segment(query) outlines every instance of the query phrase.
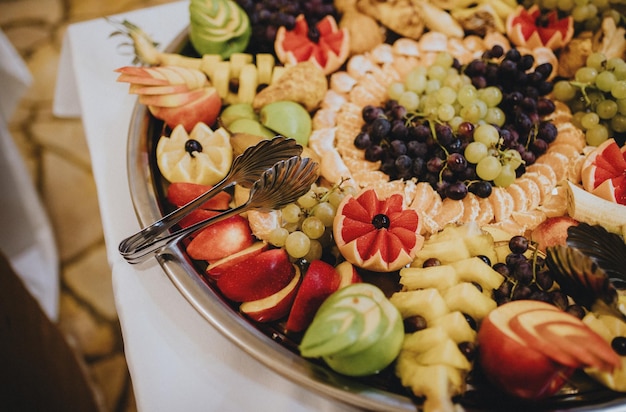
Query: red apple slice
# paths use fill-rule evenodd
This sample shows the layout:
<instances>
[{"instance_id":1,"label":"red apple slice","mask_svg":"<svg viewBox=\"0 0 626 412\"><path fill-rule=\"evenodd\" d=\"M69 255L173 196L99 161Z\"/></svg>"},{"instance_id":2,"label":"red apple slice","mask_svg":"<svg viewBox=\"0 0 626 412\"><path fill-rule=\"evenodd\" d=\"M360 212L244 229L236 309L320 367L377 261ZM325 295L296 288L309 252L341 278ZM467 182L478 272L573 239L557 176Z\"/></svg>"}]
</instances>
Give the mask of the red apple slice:
<instances>
[{"instance_id":1,"label":"red apple slice","mask_svg":"<svg viewBox=\"0 0 626 412\"><path fill-rule=\"evenodd\" d=\"M169 94L182 93L190 91L189 87L185 84L163 85L158 85L154 86L139 84L130 84L129 89L129 94L150 95L164 95Z\"/></svg>"},{"instance_id":2,"label":"red apple slice","mask_svg":"<svg viewBox=\"0 0 626 412\"><path fill-rule=\"evenodd\" d=\"M354 283L358 283L363 282L357 271L355 267L348 261L344 261L335 267L335 269L341 278L340 283L338 289L340 289Z\"/></svg>"},{"instance_id":3,"label":"red apple slice","mask_svg":"<svg viewBox=\"0 0 626 412\"><path fill-rule=\"evenodd\" d=\"M182 106L174 107L148 106L149 109L153 116L164 121L172 129L181 124L187 132L190 132L197 123L202 122L210 126L214 124L221 110L222 102L215 88L211 87L206 87L202 89L203 93L199 98Z\"/></svg>"},{"instance_id":4,"label":"red apple slice","mask_svg":"<svg viewBox=\"0 0 626 412\"><path fill-rule=\"evenodd\" d=\"M269 322L278 320L288 315L297 293L301 277L299 268L294 265L294 275L291 281L281 290L267 297L257 300L242 303L240 307L241 311L253 320L259 322Z\"/></svg>"},{"instance_id":5,"label":"red apple slice","mask_svg":"<svg viewBox=\"0 0 626 412\"><path fill-rule=\"evenodd\" d=\"M300 332L306 329L312 321L318 309L325 299L339 288L341 277L333 266L320 260L315 260L310 263L296 297L293 306L286 324L286 330L294 332Z\"/></svg>"},{"instance_id":6,"label":"red apple slice","mask_svg":"<svg viewBox=\"0 0 626 412\"><path fill-rule=\"evenodd\" d=\"M187 252L191 258L198 260L205 260L211 262L216 261L245 249L253 244L254 240L251 230L246 219L238 215L236 215L211 225L197 234L191 241L187 247Z\"/></svg>"},{"instance_id":7,"label":"red apple slice","mask_svg":"<svg viewBox=\"0 0 626 412\"><path fill-rule=\"evenodd\" d=\"M176 108L193 102L203 97L206 93L204 88L180 93L157 95L139 95L139 103L149 106L154 106L168 108Z\"/></svg>"},{"instance_id":8,"label":"red apple slice","mask_svg":"<svg viewBox=\"0 0 626 412\"><path fill-rule=\"evenodd\" d=\"M272 249L242 261L225 271L217 280L217 286L227 298L236 302L246 302L261 299L276 293L287 285L294 278L295 270L284 249Z\"/></svg>"},{"instance_id":9,"label":"red apple slice","mask_svg":"<svg viewBox=\"0 0 626 412\"><path fill-rule=\"evenodd\" d=\"M181 207L194 200L201 195L210 190L213 186L184 182L174 182L169 185L167 192L167 200L176 207ZM222 191L201 205L199 208L211 210L224 210L228 209L231 198L230 194Z\"/></svg>"},{"instance_id":10,"label":"red apple slice","mask_svg":"<svg viewBox=\"0 0 626 412\"><path fill-rule=\"evenodd\" d=\"M259 254L267 250L269 246L267 242L261 241L257 241L251 246L234 254L227 256L209 265L206 270L207 275L212 278L217 279L229 270L235 265L243 261Z\"/></svg>"},{"instance_id":11,"label":"red apple slice","mask_svg":"<svg viewBox=\"0 0 626 412\"><path fill-rule=\"evenodd\" d=\"M571 226L579 225L578 221L568 216L557 216L555 217L550 217L538 225L531 233L530 238L532 241L537 243L537 248L541 251L545 251L547 247L566 244L567 234L567 229Z\"/></svg>"}]
</instances>

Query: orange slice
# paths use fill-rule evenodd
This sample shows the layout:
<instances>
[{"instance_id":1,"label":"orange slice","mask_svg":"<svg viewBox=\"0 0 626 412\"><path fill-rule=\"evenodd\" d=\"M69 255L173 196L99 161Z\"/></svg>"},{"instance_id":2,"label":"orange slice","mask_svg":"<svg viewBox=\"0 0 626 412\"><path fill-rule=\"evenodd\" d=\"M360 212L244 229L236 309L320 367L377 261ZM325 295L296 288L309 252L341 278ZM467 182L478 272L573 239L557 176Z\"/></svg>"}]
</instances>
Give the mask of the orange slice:
<instances>
[{"instance_id":1,"label":"orange slice","mask_svg":"<svg viewBox=\"0 0 626 412\"><path fill-rule=\"evenodd\" d=\"M505 220L509 218L514 208L514 202L512 197L504 188L500 187L494 187L491 194L488 199L493 209L494 218L496 222L500 222Z\"/></svg>"},{"instance_id":2,"label":"orange slice","mask_svg":"<svg viewBox=\"0 0 626 412\"><path fill-rule=\"evenodd\" d=\"M463 216L464 210L464 206L462 200L454 200L449 198L445 198L442 202L441 211L432 217L439 226L443 227L448 224L457 223Z\"/></svg>"}]
</instances>

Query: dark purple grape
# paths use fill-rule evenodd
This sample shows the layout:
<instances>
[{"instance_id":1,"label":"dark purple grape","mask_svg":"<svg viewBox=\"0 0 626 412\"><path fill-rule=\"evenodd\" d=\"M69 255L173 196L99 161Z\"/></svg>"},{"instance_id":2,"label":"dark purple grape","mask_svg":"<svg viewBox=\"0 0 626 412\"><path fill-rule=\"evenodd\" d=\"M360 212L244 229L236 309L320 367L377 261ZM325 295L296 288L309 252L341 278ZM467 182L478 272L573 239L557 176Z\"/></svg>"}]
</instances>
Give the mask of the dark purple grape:
<instances>
[{"instance_id":1,"label":"dark purple grape","mask_svg":"<svg viewBox=\"0 0 626 412\"><path fill-rule=\"evenodd\" d=\"M475 127L471 122L463 122L458 126L457 131L457 136L458 136L463 140L468 141L472 141L473 139L473 135Z\"/></svg>"},{"instance_id":2,"label":"dark purple grape","mask_svg":"<svg viewBox=\"0 0 626 412\"><path fill-rule=\"evenodd\" d=\"M466 357L467 360L471 362L475 359L477 350L476 344L474 342L464 341L465 342L461 342L457 345L462 354Z\"/></svg>"},{"instance_id":3,"label":"dark purple grape","mask_svg":"<svg viewBox=\"0 0 626 412\"><path fill-rule=\"evenodd\" d=\"M520 152L522 159L525 163L527 167L528 166L534 163L536 159L536 158L535 154L531 151L523 151L525 152Z\"/></svg>"},{"instance_id":4,"label":"dark purple grape","mask_svg":"<svg viewBox=\"0 0 626 412\"><path fill-rule=\"evenodd\" d=\"M521 235L517 235L512 237L509 241L509 248L513 253L518 254L522 254L527 251L529 246L529 242L527 238Z\"/></svg>"},{"instance_id":5,"label":"dark purple grape","mask_svg":"<svg viewBox=\"0 0 626 412\"><path fill-rule=\"evenodd\" d=\"M412 172L412 174L416 177L421 177L424 172L424 167L425 163L423 158L419 157L413 159Z\"/></svg>"},{"instance_id":6,"label":"dark purple grape","mask_svg":"<svg viewBox=\"0 0 626 412\"><path fill-rule=\"evenodd\" d=\"M530 145L529 149L537 156L541 155L541 154L545 153L548 147L548 143L544 140L540 139L535 139Z\"/></svg>"},{"instance_id":7,"label":"dark purple grape","mask_svg":"<svg viewBox=\"0 0 626 412\"><path fill-rule=\"evenodd\" d=\"M475 59L468 64L465 70L465 74L466 74L471 77L483 75L485 74L486 67L486 63L483 61L479 59Z\"/></svg>"},{"instance_id":8,"label":"dark purple grape","mask_svg":"<svg viewBox=\"0 0 626 412\"><path fill-rule=\"evenodd\" d=\"M425 268L428 267L437 266L441 266L442 262L437 258L429 258L425 260L422 266Z\"/></svg>"},{"instance_id":9,"label":"dark purple grape","mask_svg":"<svg viewBox=\"0 0 626 412\"><path fill-rule=\"evenodd\" d=\"M557 128L554 124L550 122L545 121L540 123L537 132L537 137L543 140L547 143L552 143L556 139L558 132Z\"/></svg>"},{"instance_id":10,"label":"dark purple grape","mask_svg":"<svg viewBox=\"0 0 626 412\"><path fill-rule=\"evenodd\" d=\"M390 144L390 146L391 154L395 157L397 157L401 155L405 155L407 152L407 147L405 143L403 141L399 140L392 140Z\"/></svg>"},{"instance_id":11,"label":"dark purple grape","mask_svg":"<svg viewBox=\"0 0 626 412\"><path fill-rule=\"evenodd\" d=\"M626 337L620 336L616 336L618 337L613 338L611 342L611 346L614 351L619 355L622 356L626 356Z\"/></svg>"},{"instance_id":12,"label":"dark purple grape","mask_svg":"<svg viewBox=\"0 0 626 412\"><path fill-rule=\"evenodd\" d=\"M391 110L391 114L393 119L398 120L403 120L407 113L407 111L405 107L399 104L398 104Z\"/></svg>"},{"instance_id":13,"label":"dark purple grape","mask_svg":"<svg viewBox=\"0 0 626 412\"><path fill-rule=\"evenodd\" d=\"M456 173L461 172L467 168L468 162L462 154L458 153L453 153L448 155L446 161L447 166L451 171Z\"/></svg>"},{"instance_id":14,"label":"dark purple grape","mask_svg":"<svg viewBox=\"0 0 626 412\"><path fill-rule=\"evenodd\" d=\"M520 60L521 56L520 52L517 49L513 48L508 50L505 54L504 61L509 61L516 62Z\"/></svg>"},{"instance_id":15,"label":"dark purple grape","mask_svg":"<svg viewBox=\"0 0 626 412\"><path fill-rule=\"evenodd\" d=\"M533 291L530 287L526 285L523 285L517 284L512 293L511 298L513 300L522 300L527 299L531 296Z\"/></svg>"},{"instance_id":16,"label":"dark purple grape","mask_svg":"<svg viewBox=\"0 0 626 412\"><path fill-rule=\"evenodd\" d=\"M538 97L547 95L552 92L554 84L552 82L548 81L542 81L536 85L536 89L538 93Z\"/></svg>"},{"instance_id":17,"label":"dark purple grape","mask_svg":"<svg viewBox=\"0 0 626 412\"><path fill-rule=\"evenodd\" d=\"M527 97L526 97L521 101L520 106L524 112L529 113L533 113L537 111L537 100Z\"/></svg>"},{"instance_id":18,"label":"dark purple grape","mask_svg":"<svg viewBox=\"0 0 626 412\"><path fill-rule=\"evenodd\" d=\"M511 253L506 256L505 260L506 264L510 269L514 269L517 265L520 261L521 262L527 261L527 258L522 254Z\"/></svg>"},{"instance_id":19,"label":"dark purple grape","mask_svg":"<svg viewBox=\"0 0 626 412\"><path fill-rule=\"evenodd\" d=\"M577 317L577 318L581 319L585 316L585 312L584 308L579 305L575 304L568 306L565 311L570 314Z\"/></svg>"},{"instance_id":20,"label":"dark purple grape","mask_svg":"<svg viewBox=\"0 0 626 412\"><path fill-rule=\"evenodd\" d=\"M477 181L471 183L468 190L475 195L481 198L487 198L491 195L492 191L492 186L489 182L481 181Z\"/></svg>"},{"instance_id":21,"label":"dark purple grape","mask_svg":"<svg viewBox=\"0 0 626 412\"><path fill-rule=\"evenodd\" d=\"M365 159L371 162L375 162L381 159L383 155L383 150L381 146L379 145L372 145L366 149L365 152Z\"/></svg>"},{"instance_id":22,"label":"dark purple grape","mask_svg":"<svg viewBox=\"0 0 626 412\"><path fill-rule=\"evenodd\" d=\"M401 140L407 140L408 136L408 130L406 126L403 121L399 120L394 120L392 123L391 132L390 130L390 135L392 139Z\"/></svg>"},{"instance_id":23,"label":"dark purple grape","mask_svg":"<svg viewBox=\"0 0 626 412\"><path fill-rule=\"evenodd\" d=\"M402 173L411 170L413 163L412 159L408 156L404 154L402 154L396 158L394 163L397 170L397 171Z\"/></svg>"},{"instance_id":24,"label":"dark purple grape","mask_svg":"<svg viewBox=\"0 0 626 412\"><path fill-rule=\"evenodd\" d=\"M484 76L473 76L472 78L471 76L471 81L472 85L478 89L482 89L486 87L487 87L488 83L486 77Z\"/></svg>"},{"instance_id":25,"label":"dark purple grape","mask_svg":"<svg viewBox=\"0 0 626 412\"><path fill-rule=\"evenodd\" d=\"M491 260L485 255L478 255L476 256L486 264L491 267Z\"/></svg>"},{"instance_id":26,"label":"dark purple grape","mask_svg":"<svg viewBox=\"0 0 626 412\"><path fill-rule=\"evenodd\" d=\"M414 139L420 142L426 142L429 137L432 138L431 131L429 127L423 124L420 124L410 128L409 133L410 138Z\"/></svg>"},{"instance_id":27,"label":"dark purple grape","mask_svg":"<svg viewBox=\"0 0 626 412\"><path fill-rule=\"evenodd\" d=\"M371 122L370 135L373 140L380 140L386 137L389 133L391 129L391 124L386 118L378 117Z\"/></svg>"},{"instance_id":28,"label":"dark purple grape","mask_svg":"<svg viewBox=\"0 0 626 412\"><path fill-rule=\"evenodd\" d=\"M526 285L530 284L533 280L533 276L532 265L529 261L521 261L517 263L514 267L512 274L515 279L519 282Z\"/></svg>"},{"instance_id":29,"label":"dark purple grape","mask_svg":"<svg viewBox=\"0 0 626 412\"><path fill-rule=\"evenodd\" d=\"M555 110L555 104L551 99L544 97L540 97L537 102L537 113L541 116L546 116L554 112Z\"/></svg>"},{"instance_id":30,"label":"dark purple grape","mask_svg":"<svg viewBox=\"0 0 626 412\"><path fill-rule=\"evenodd\" d=\"M403 320L405 333L413 333L427 328L427 324L426 319L419 315L415 315L407 318Z\"/></svg>"},{"instance_id":31,"label":"dark purple grape","mask_svg":"<svg viewBox=\"0 0 626 412\"><path fill-rule=\"evenodd\" d=\"M549 271L545 270L540 270L542 271L537 272L535 276L535 282L539 288L545 291L549 290L554 284L554 281Z\"/></svg>"},{"instance_id":32,"label":"dark purple grape","mask_svg":"<svg viewBox=\"0 0 626 412\"><path fill-rule=\"evenodd\" d=\"M376 119L384 115L384 113L381 108L370 105L366 105L362 110L362 116L363 120L367 123L371 123L372 122Z\"/></svg>"},{"instance_id":33,"label":"dark purple grape","mask_svg":"<svg viewBox=\"0 0 626 412\"><path fill-rule=\"evenodd\" d=\"M449 125L441 124L436 124L435 129L437 140L441 145L446 146L451 143L454 137L452 130Z\"/></svg>"},{"instance_id":34,"label":"dark purple grape","mask_svg":"<svg viewBox=\"0 0 626 412\"><path fill-rule=\"evenodd\" d=\"M497 272L501 274L503 276L508 278L510 275L510 271L508 267L505 263L499 262L498 262L493 265L493 269Z\"/></svg>"},{"instance_id":35,"label":"dark purple grape","mask_svg":"<svg viewBox=\"0 0 626 412\"><path fill-rule=\"evenodd\" d=\"M543 77L544 79L548 79L552 72L553 68L553 67L551 63L544 63L537 65L535 68L535 72L539 72Z\"/></svg>"},{"instance_id":36,"label":"dark purple grape","mask_svg":"<svg viewBox=\"0 0 626 412\"><path fill-rule=\"evenodd\" d=\"M442 199L443 198L447 197L447 190L450 185L450 182L445 180L441 180L435 183L435 189Z\"/></svg>"},{"instance_id":37,"label":"dark purple grape","mask_svg":"<svg viewBox=\"0 0 626 412\"><path fill-rule=\"evenodd\" d=\"M464 182L459 181L451 184L447 187L445 192L446 196L453 200L461 200L466 197L468 190Z\"/></svg>"},{"instance_id":38,"label":"dark purple grape","mask_svg":"<svg viewBox=\"0 0 626 412\"><path fill-rule=\"evenodd\" d=\"M473 330L477 330L477 324L476 322L469 314L463 313L464 316L469 325Z\"/></svg>"},{"instance_id":39,"label":"dark purple grape","mask_svg":"<svg viewBox=\"0 0 626 412\"><path fill-rule=\"evenodd\" d=\"M193 152L202 152L203 148L201 144L201 143L194 139L190 139L185 142L185 151L191 155L193 157L194 157Z\"/></svg>"},{"instance_id":40,"label":"dark purple grape","mask_svg":"<svg viewBox=\"0 0 626 412\"><path fill-rule=\"evenodd\" d=\"M533 65L535 60L533 56L529 54L527 55L523 55L518 62L518 66L517 64L519 70L524 71L529 70Z\"/></svg>"},{"instance_id":41,"label":"dark purple grape","mask_svg":"<svg viewBox=\"0 0 626 412\"><path fill-rule=\"evenodd\" d=\"M407 154L412 157L418 157L422 158L425 157L428 151L427 145L425 143L414 140L411 140L406 143L407 150Z\"/></svg>"},{"instance_id":42,"label":"dark purple grape","mask_svg":"<svg viewBox=\"0 0 626 412\"><path fill-rule=\"evenodd\" d=\"M368 148L372 143L372 142L368 133L364 132L360 132L355 139L354 144L358 149L364 150Z\"/></svg>"},{"instance_id":43,"label":"dark purple grape","mask_svg":"<svg viewBox=\"0 0 626 412\"><path fill-rule=\"evenodd\" d=\"M433 157L427 161L426 166L429 172L434 173L438 173L442 169L444 165L444 161L441 158L437 157Z\"/></svg>"},{"instance_id":44,"label":"dark purple grape","mask_svg":"<svg viewBox=\"0 0 626 412\"><path fill-rule=\"evenodd\" d=\"M561 310L565 310L568 306L568 299L566 294L559 290L554 290L549 292L550 297L552 304L561 309Z\"/></svg>"}]
</instances>

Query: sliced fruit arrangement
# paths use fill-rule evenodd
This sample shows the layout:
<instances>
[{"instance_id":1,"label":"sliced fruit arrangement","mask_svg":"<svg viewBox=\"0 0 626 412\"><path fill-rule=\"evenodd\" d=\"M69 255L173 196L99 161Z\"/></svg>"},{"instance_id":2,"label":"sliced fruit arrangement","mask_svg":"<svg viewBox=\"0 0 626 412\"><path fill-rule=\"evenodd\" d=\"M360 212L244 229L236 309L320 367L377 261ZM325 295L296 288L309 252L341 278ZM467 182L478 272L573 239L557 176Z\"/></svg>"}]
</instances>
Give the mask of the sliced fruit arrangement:
<instances>
[{"instance_id":1,"label":"sliced fruit arrangement","mask_svg":"<svg viewBox=\"0 0 626 412\"><path fill-rule=\"evenodd\" d=\"M589 154L582 165L581 172L582 182L583 188L591 193L609 201L618 203L622 205L626 205L626 145L621 148L617 145L614 139L607 139Z\"/></svg>"},{"instance_id":2,"label":"sliced fruit arrangement","mask_svg":"<svg viewBox=\"0 0 626 412\"><path fill-rule=\"evenodd\" d=\"M529 9L519 6L516 11L507 18L506 27L506 32L508 37L516 46L531 49L539 47L548 47L554 50L559 49L566 45L572 38L574 34L574 18L569 16L560 19L556 10L544 15L543 15L538 5L533 5Z\"/></svg>"},{"instance_id":3,"label":"sliced fruit arrangement","mask_svg":"<svg viewBox=\"0 0 626 412\"><path fill-rule=\"evenodd\" d=\"M299 347L302 356L309 358L322 358L331 369L348 376L365 376L377 373L391 364L399 353L403 338L403 327L401 315L380 289L370 283L356 283L340 289L329 296L319 308Z\"/></svg>"},{"instance_id":4,"label":"sliced fruit arrangement","mask_svg":"<svg viewBox=\"0 0 626 412\"><path fill-rule=\"evenodd\" d=\"M223 179L231 166L233 157L229 134L221 128L214 131L204 123L197 123L189 135L182 125L175 126L170 136L162 136L157 143L156 154L157 163L160 171L169 182L187 182L208 185L212 185Z\"/></svg>"},{"instance_id":5,"label":"sliced fruit arrangement","mask_svg":"<svg viewBox=\"0 0 626 412\"><path fill-rule=\"evenodd\" d=\"M424 239L420 234L420 219L416 210L406 208L402 194L396 194L380 199L374 189L367 189L354 196L347 195L338 206L333 225L333 231L336 244L343 257L356 266L370 270L381 272L389 272L397 270L411 262L418 250L422 247Z\"/></svg>"},{"instance_id":6,"label":"sliced fruit arrangement","mask_svg":"<svg viewBox=\"0 0 626 412\"><path fill-rule=\"evenodd\" d=\"M222 102L215 88L211 86L202 72L196 69L173 66L167 66L148 68L126 66L116 70L119 74L117 81L130 83L129 93L138 95L140 103L146 105L154 117L163 120L172 129L180 124L189 133L197 123L202 122L210 125L214 124L221 110Z\"/></svg>"},{"instance_id":7,"label":"sliced fruit arrangement","mask_svg":"<svg viewBox=\"0 0 626 412\"><path fill-rule=\"evenodd\" d=\"M483 320L478 333L479 362L488 379L501 390L516 397L535 400L547 397L555 393L561 388L576 369L587 368L609 373L621 367L621 360L606 341L578 318L562 311L556 307L544 302L521 300L507 303L494 310Z\"/></svg>"},{"instance_id":8,"label":"sliced fruit arrangement","mask_svg":"<svg viewBox=\"0 0 626 412\"><path fill-rule=\"evenodd\" d=\"M326 16L314 25L310 27L304 15L296 17L294 29L288 30L285 26L281 26L276 33L275 46L275 52L279 60L286 65L291 65L305 61L311 61L321 68L325 74L329 74L337 70L344 64L350 53L350 35L347 29L340 29L335 20L331 15Z\"/></svg>"},{"instance_id":9,"label":"sliced fruit arrangement","mask_svg":"<svg viewBox=\"0 0 626 412\"><path fill-rule=\"evenodd\" d=\"M393 294L390 300L399 310L404 320L405 334L404 343L396 364L396 373L404 386L410 388L416 397L426 397L424 411L454 410L452 398L465 392L466 378L471 370L476 348L476 331L481 322L497 305L493 297L493 291L503 283L504 277L478 257L478 253L496 256L495 246L489 234L459 226L448 226L439 240L435 239L426 241L424 247L420 252L422 265L400 269L400 282L402 290ZM467 244L476 246L480 245L481 253L463 243L464 238L468 239ZM438 254L436 250L444 251L448 254ZM436 256L448 258L442 262ZM461 239L460 245L456 240Z\"/></svg>"}]
</instances>

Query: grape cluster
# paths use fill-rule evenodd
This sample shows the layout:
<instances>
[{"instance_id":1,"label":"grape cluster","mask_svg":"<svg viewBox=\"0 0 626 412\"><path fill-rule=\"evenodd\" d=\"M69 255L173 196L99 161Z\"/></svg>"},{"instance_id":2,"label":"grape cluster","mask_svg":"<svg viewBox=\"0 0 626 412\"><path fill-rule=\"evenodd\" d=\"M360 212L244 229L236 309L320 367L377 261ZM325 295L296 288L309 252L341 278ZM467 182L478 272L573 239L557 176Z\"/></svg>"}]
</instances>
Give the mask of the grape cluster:
<instances>
[{"instance_id":1,"label":"grape cluster","mask_svg":"<svg viewBox=\"0 0 626 412\"><path fill-rule=\"evenodd\" d=\"M321 258L324 248L328 248L333 245L332 227L337 208L346 195L355 193L356 189L351 186L344 186L342 182L330 188L313 184L310 190L295 202L286 206L281 209L282 224L270 232L268 240L272 245L285 248L286 252L294 259L303 259L309 262Z\"/></svg>"},{"instance_id":2,"label":"grape cluster","mask_svg":"<svg viewBox=\"0 0 626 412\"><path fill-rule=\"evenodd\" d=\"M580 318L584 316L584 310L581 306L571 302L568 296L559 289L542 257L535 250L527 257L530 244L529 240L523 236L513 236L509 241L509 249L511 253L506 256L506 263L497 263L493 265L494 270L503 275L506 279L494 293L494 298L499 306L513 300L530 299L550 303Z\"/></svg>"},{"instance_id":3,"label":"grape cluster","mask_svg":"<svg viewBox=\"0 0 626 412\"><path fill-rule=\"evenodd\" d=\"M534 4L538 5L543 11L550 11L554 10L562 16L572 16L577 31L587 30L588 31L597 31L601 26L603 18L608 17L612 17L619 24L621 17L620 13L624 13L624 8L622 4L622 11L618 10L619 4L619 0L525 0L523 4L527 9Z\"/></svg>"},{"instance_id":4,"label":"grape cluster","mask_svg":"<svg viewBox=\"0 0 626 412\"><path fill-rule=\"evenodd\" d=\"M597 52L589 55L586 60L585 66L578 69L573 80L560 80L554 86L554 98L566 102L574 114L573 123L585 131L586 140L589 145L597 146L610 137L614 138L623 146L626 135L626 62L619 57L607 59L604 54Z\"/></svg>"},{"instance_id":5,"label":"grape cluster","mask_svg":"<svg viewBox=\"0 0 626 412\"><path fill-rule=\"evenodd\" d=\"M553 91L549 80L552 70L551 64L539 64L533 70L534 60L533 55L522 55L516 48L506 52L499 46L494 46L479 58L462 67L449 53L439 53L430 67L416 67L408 73L404 81L391 83L388 90L390 100L382 107L365 106L362 113L365 124L353 142L356 147L365 151L365 158L370 161L381 161L381 170L394 179L412 179L429 182L442 198L463 199L469 191L480 197L489 197L493 185L507 187L556 139L557 129L553 124L541 119L555 111L554 102L545 96Z\"/></svg>"},{"instance_id":6,"label":"grape cluster","mask_svg":"<svg viewBox=\"0 0 626 412\"><path fill-rule=\"evenodd\" d=\"M337 13L332 0L312 0L308 1L300 0L295 1L287 0L264 0L260 1L244 0L236 0L239 5L243 8L249 17L252 31L250 42L248 48L256 53L274 53L274 43L277 31L279 27L283 26L290 30L294 28L296 17L301 14L305 16L311 28L313 26L326 15L333 15L336 19Z\"/></svg>"}]
</instances>

